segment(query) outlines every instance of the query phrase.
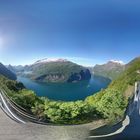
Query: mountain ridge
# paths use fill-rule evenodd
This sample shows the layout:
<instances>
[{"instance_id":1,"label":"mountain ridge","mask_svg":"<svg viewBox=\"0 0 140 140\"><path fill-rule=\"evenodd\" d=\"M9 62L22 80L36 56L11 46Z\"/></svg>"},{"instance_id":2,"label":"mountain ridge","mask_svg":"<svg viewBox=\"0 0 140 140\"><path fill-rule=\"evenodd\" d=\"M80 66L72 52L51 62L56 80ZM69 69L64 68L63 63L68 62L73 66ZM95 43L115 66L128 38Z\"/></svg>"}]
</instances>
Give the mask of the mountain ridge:
<instances>
[{"instance_id":1,"label":"mountain ridge","mask_svg":"<svg viewBox=\"0 0 140 140\"><path fill-rule=\"evenodd\" d=\"M30 65L25 65L21 71L18 71L17 74L20 75L28 77L32 79L33 80L41 82L77 82L83 80L87 80L91 78L91 74L89 70L87 68L72 62L65 59L41 59L43 60L39 60L34 63Z\"/></svg>"},{"instance_id":2,"label":"mountain ridge","mask_svg":"<svg viewBox=\"0 0 140 140\"><path fill-rule=\"evenodd\" d=\"M53 79L53 82L61 80L60 81L66 80L65 75L61 74L60 69L61 69L59 65L59 68L53 66L56 65L61 64L61 67L66 64L65 63L72 65L70 63L74 64L82 68L80 69L83 70L83 67L91 71L86 74L90 77L89 74L90 72L95 74L96 75L102 76L111 79L109 80L113 80L117 78L122 71L124 71L125 67L125 65L123 61L119 60L110 60L106 63L101 65L97 64L93 67L85 67L77 64L66 59L60 58L46 58L38 60L32 64L23 66L19 65L20 66L12 66L10 65L8 66L9 70L18 74L28 75L30 77L33 70L35 73L34 72L34 76L32 76L31 75L32 79L42 81L46 76L49 82L49 79ZM71 77L77 77L80 81L80 75L73 73L79 73L83 71L78 71L78 72L73 69L71 72ZM45 71L40 72L42 68L47 70L47 72ZM38 75L38 73L43 73L39 75L40 76L35 76L35 74L36 73ZM48 69L42 67L47 67L47 64L50 68ZM66 81L71 81L70 78L67 77L68 80ZM67 69L69 68L68 64L67 67L64 68ZM87 72L84 69L85 73ZM56 71L54 70L55 68L56 70ZM64 70L63 68L62 72ZM77 78L73 78L75 79Z\"/></svg>"},{"instance_id":3,"label":"mountain ridge","mask_svg":"<svg viewBox=\"0 0 140 140\"><path fill-rule=\"evenodd\" d=\"M0 75L2 75L12 80L16 80L17 77L16 76L13 72L8 69L1 63L0 64Z\"/></svg>"},{"instance_id":4,"label":"mountain ridge","mask_svg":"<svg viewBox=\"0 0 140 140\"><path fill-rule=\"evenodd\" d=\"M96 64L98 65L96 65L92 68L92 72L96 75L98 75L106 77L111 79L112 80L116 79L121 73L122 72L125 70L125 66L124 63L123 63L120 61L115 61L117 60L113 61L115 60L111 60L106 63L101 65Z\"/></svg>"},{"instance_id":5,"label":"mountain ridge","mask_svg":"<svg viewBox=\"0 0 140 140\"><path fill-rule=\"evenodd\" d=\"M38 60L33 64L42 63L56 62L67 62L68 60L67 59L57 58L43 58L45 59Z\"/></svg>"}]
</instances>

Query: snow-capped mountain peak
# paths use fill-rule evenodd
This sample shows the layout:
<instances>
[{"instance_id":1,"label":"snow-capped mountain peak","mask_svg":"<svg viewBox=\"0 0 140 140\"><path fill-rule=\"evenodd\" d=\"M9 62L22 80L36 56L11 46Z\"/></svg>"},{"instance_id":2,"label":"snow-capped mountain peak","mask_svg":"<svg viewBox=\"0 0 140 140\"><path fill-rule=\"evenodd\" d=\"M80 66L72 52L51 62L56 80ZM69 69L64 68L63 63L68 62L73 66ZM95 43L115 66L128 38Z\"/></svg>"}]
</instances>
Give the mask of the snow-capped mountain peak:
<instances>
[{"instance_id":1,"label":"snow-capped mountain peak","mask_svg":"<svg viewBox=\"0 0 140 140\"><path fill-rule=\"evenodd\" d=\"M46 59L42 59L35 62L35 64L39 63L43 63L56 62L67 62L68 60L67 59L55 58L44 58Z\"/></svg>"},{"instance_id":2,"label":"snow-capped mountain peak","mask_svg":"<svg viewBox=\"0 0 140 140\"><path fill-rule=\"evenodd\" d=\"M116 63L117 64L124 65L125 63L123 61L119 60L111 60L108 62Z\"/></svg>"}]
</instances>

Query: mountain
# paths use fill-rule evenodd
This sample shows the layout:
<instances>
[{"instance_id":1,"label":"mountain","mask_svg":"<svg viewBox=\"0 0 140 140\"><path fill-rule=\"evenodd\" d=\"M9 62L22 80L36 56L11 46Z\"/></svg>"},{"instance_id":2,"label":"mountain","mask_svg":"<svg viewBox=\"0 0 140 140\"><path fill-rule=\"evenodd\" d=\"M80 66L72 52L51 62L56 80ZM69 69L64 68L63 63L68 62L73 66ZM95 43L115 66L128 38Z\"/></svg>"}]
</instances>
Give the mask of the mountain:
<instances>
[{"instance_id":1,"label":"mountain","mask_svg":"<svg viewBox=\"0 0 140 140\"><path fill-rule=\"evenodd\" d=\"M15 73L15 70L13 66L9 64L10 65L5 65L6 68L12 72Z\"/></svg>"},{"instance_id":2,"label":"mountain","mask_svg":"<svg viewBox=\"0 0 140 140\"><path fill-rule=\"evenodd\" d=\"M127 64L126 64L125 68L127 71L127 73L124 73L128 76L129 75L131 75L131 77L129 76L129 77L131 80L131 84L136 81L140 81L140 57L137 57L131 61Z\"/></svg>"},{"instance_id":3,"label":"mountain","mask_svg":"<svg viewBox=\"0 0 140 140\"><path fill-rule=\"evenodd\" d=\"M22 71L24 68L25 67L21 65L15 66L13 66L9 64L9 65L6 66L7 68L8 69L14 73L16 73L17 75L17 73Z\"/></svg>"},{"instance_id":4,"label":"mountain","mask_svg":"<svg viewBox=\"0 0 140 140\"><path fill-rule=\"evenodd\" d=\"M13 72L8 69L1 63L0 64L0 75L2 75L12 80L16 80L16 76Z\"/></svg>"},{"instance_id":5,"label":"mountain","mask_svg":"<svg viewBox=\"0 0 140 140\"><path fill-rule=\"evenodd\" d=\"M35 64L39 63L43 63L56 62L67 62L69 60L65 59L58 59L52 58L54 59L44 58L46 59L42 59L35 62Z\"/></svg>"},{"instance_id":6,"label":"mountain","mask_svg":"<svg viewBox=\"0 0 140 140\"><path fill-rule=\"evenodd\" d=\"M125 69L125 66L123 62L121 61L111 60L105 64L101 65L95 65L93 69L92 70L95 75L98 75L106 77L111 79L112 80L116 79Z\"/></svg>"},{"instance_id":7,"label":"mountain","mask_svg":"<svg viewBox=\"0 0 140 140\"><path fill-rule=\"evenodd\" d=\"M127 68L131 67L131 65L132 65L137 62L137 64L140 59L140 57L137 57L131 61L127 64L124 66ZM139 62L139 64L140 64L140 63Z\"/></svg>"},{"instance_id":8,"label":"mountain","mask_svg":"<svg viewBox=\"0 0 140 140\"><path fill-rule=\"evenodd\" d=\"M87 97L86 100L89 104L92 104L96 106L96 110L97 110L102 114L103 114L105 119L106 117L109 121L114 123L115 125L118 121L119 122L124 119L124 115L126 115L126 110L129 104L132 101L135 94L134 90L135 90L136 82L140 83L140 57L137 57L137 58L133 60L129 63L126 66L124 71L119 75L117 79L113 80L110 84L105 90L101 90L101 91L97 93Z\"/></svg>"},{"instance_id":9,"label":"mountain","mask_svg":"<svg viewBox=\"0 0 140 140\"><path fill-rule=\"evenodd\" d=\"M90 71L86 68L84 67L69 61L65 59L42 59L44 60L39 60L34 63L35 64L30 65L26 65L23 69L24 70L19 71L18 74L25 76L37 81L42 82L75 82L79 81L86 80L90 79L91 77Z\"/></svg>"}]
</instances>

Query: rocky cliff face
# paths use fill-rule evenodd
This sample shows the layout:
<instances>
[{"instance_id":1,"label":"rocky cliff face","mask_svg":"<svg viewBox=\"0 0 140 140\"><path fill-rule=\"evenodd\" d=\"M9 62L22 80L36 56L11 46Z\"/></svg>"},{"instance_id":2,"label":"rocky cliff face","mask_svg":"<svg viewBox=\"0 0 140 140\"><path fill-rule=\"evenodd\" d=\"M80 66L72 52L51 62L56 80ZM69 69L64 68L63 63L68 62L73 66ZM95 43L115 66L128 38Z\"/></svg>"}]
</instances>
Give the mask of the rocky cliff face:
<instances>
[{"instance_id":1,"label":"rocky cliff face","mask_svg":"<svg viewBox=\"0 0 140 140\"><path fill-rule=\"evenodd\" d=\"M49 60L51 59L42 59L44 60L39 60L31 65L26 65L20 72L18 69L18 74L22 76L24 76L36 81L43 82L73 82L85 80L90 79L91 75L89 70L86 68L75 63L69 61L65 59Z\"/></svg>"},{"instance_id":2,"label":"rocky cliff face","mask_svg":"<svg viewBox=\"0 0 140 140\"><path fill-rule=\"evenodd\" d=\"M42 82L63 82L65 80L65 76L61 74L47 74L43 75L34 79L37 81Z\"/></svg>"},{"instance_id":3,"label":"rocky cliff face","mask_svg":"<svg viewBox=\"0 0 140 140\"><path fill-rule=\"evenodd\" d=\"M88 69L84 70L86 71L82 70L78 73L72 73L68 80L66 81L69 82L75 82L85 80L89 80L91 78L91 74L89 70Z\"/></svg>"},{"instance_id":4,"label":"rocky cliff face","mask_svg":"<svg viewBox=\"0 0 140 140\"><path fill-rule=\"evenodd\" d=\"M71 73L71 74L67 79L67 76L63 74L46 74L36 78L34 80L42 82L65 82L63 81L68 82L76 82L84 80L89 80L91 78L91 74L89 70L87 68L86 70L82 70L78 73Z\"/></svg>"}]
</instances>

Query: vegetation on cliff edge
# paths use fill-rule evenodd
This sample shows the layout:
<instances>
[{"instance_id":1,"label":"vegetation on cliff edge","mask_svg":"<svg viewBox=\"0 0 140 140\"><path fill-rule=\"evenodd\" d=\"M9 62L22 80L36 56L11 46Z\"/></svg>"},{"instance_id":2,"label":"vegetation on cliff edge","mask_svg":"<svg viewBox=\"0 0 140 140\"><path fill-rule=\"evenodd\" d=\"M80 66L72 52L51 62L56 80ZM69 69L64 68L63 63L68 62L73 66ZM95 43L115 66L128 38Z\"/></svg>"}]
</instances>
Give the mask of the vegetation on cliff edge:
<instances>
[{"instance_id":1,"label":"vegetation on cliff edge","mask_svg":"<svg viewBox=\"0 0 140 140\"><path fill-rule=\"evenodd\" d=\"M15 81L10 80L0 75L0 79L1 87L4 87L10 97L17 103L21 106L29 110L41 120L49 120L49 122L63 124L77 124L89 122L101 118L109 120L109 122L115 122L123 118L129 99L130 98L132 94L129 94L129 96L126 96L126 91L130 86L134 86L135 82L140 80L140 73L139 75L140 67L140 58L137 58L127 65L127 67L125 71L115 80L109 85L107 89L102 90L99 92L93 95L89 96L84 100L71 102L55 101L49 100L48 98L42 97L41 98L37 97L35 93L32 91L25 89L23 85L22 84ZM134 91L129 91L132 92Z\"/></svg>"}]
</instances>

